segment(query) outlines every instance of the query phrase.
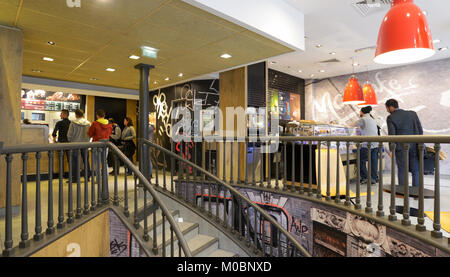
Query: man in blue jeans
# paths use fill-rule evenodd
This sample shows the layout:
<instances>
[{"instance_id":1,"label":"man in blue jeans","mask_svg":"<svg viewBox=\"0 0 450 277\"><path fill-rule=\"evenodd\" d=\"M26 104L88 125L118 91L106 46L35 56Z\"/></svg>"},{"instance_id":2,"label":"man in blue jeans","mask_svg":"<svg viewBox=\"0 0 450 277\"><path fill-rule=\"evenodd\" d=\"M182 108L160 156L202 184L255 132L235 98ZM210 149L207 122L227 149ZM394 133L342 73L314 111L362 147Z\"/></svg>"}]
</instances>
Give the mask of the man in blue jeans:
<instances>
[{"instance_id":1,"label":"man in blue jeans","mask_svg":"<svg viewBox=\"0 0 450 277\"><path fill-rule=\"evenodd\" d=\"M423 135L423 131L421 123L416 112L412 111L407 111L400 109L397 100L391 99L386 102L386 109L390 114L387 119L388 130L388 134L393 136L396 135ZM409 170L412 174L412 185L417 187L419 184L419 156L418 145L412 142L409 146L409 156L408 160L409 164ZM404 185L405 177L405 155L404 144L400 143L396 143L395 156L398 169L398 185Z\"/></svg>"}]
</instances>

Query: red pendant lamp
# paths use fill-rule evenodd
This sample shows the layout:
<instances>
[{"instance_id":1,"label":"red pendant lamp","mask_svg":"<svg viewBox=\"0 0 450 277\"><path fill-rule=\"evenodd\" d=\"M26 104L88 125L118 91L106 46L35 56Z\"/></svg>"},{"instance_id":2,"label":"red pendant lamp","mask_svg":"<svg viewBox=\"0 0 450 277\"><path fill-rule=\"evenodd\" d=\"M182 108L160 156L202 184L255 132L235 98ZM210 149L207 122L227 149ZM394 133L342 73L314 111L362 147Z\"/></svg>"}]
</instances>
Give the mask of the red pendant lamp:
<instances>
[{"instance_id":1,"label":"red pendant lamp","mask_svg":"<svg viewBox=\"0 0 450 277\"><path fill-rule=\"evenodd\" d=\"M354 76L352 76L349 81L349 82L346 87L344 94L343 101L346 104L360 104L365 102L364 100L364 96L362 88L358 81L358 79Z\"/></svg>"},{"instance_id":2,"label":"red pendant lamp","mask_svg":"<svg viewBox=\"0 0 450 277\"><path fill-rule=\"evenodd\" d=\"M370 83L368 82L367 81L363 88L363 91L365 102L361 104L358 105L360 106L367 106L378 105L377 97L374 89Z\"/></svg>"},{"instance_id":3,"label":"red pendant lamp","mask_svg":"<svg viewBox=\"0 0 450 277\"><path fill-rule=\"evenodd\" d=\"M414 4L413 0L393 0L391 9L384 18L379 33L376 54L374 60L375 63L382 64L399 64L416 62L433 56L436 52L434 48L430 29L425 15L418 6Z\"/></svg>"}]
</instances>

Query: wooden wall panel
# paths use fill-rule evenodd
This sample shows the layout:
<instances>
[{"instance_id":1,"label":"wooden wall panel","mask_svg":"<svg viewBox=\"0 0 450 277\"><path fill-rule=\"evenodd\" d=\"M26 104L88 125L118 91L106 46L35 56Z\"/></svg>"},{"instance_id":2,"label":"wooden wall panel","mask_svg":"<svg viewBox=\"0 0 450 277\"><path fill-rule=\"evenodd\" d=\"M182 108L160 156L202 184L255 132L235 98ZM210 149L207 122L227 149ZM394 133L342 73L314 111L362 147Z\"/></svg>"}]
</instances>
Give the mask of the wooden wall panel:
<instances>
[{"instance_id":1,"label":"wooden wall panel","mask_svg":"<svg viewBox=\"0 0 450 277\"><path fill-rule=\"evenodd\" d=\"M110 230L109 211L107 211L66 235L45 248L32 255L32 257L110 257Z\"/></svg>"},{"instance_id":2,"label":"wooden wall panel","mask_svg":"<svg viewBox=\"0 0 450 277\"><path fill-rule=\"evenodd\" d=\"M20 94L22 81L23 34L21 30L0 26L0 109L2 112L0 119L0 142L3 142L5 146L19 144L21 137L21 130L20 126L21 122L21 96ZM14 207L20 204L20 186L19 171L20 161L14 158L12 169L12 203ZM6 177L6 163L3 157L0 160L0 208L5 208L5 201Z\"/></svg>"},{"instance_id":3,"label":"wooden wall panel","mask_svg":"<svg viewBox=\"0 0 450 277\"><path fill-rule=\"evenodd\" d=\"M86 119L92 123L94 120L95 122L95 96L87 96L86 99Z\"/></svg>"},{"instance_id":4,"label":"wooden wall panel","mask_svg":"<svg viewBox=\"0 0 450 277\"><path fill-rule=\"evenodd\" d=\"M227 124L227 114L226 107L242 108L245 111L247 107L247 67L243 67L237 69L221 73L220 74L220 108L223 113L223 118L222 125L220 129L224 131L234 131L235 136L245 136L247 132L246 124L241 124L239 129L237 124L238 120L242 123L242 119L234 118L234 124ZM225 153L226 174L225 172L226 180L230 180L231 149L231 145L229 143L227 146L224 153L223 148L223 144L219 144L218 159L219 177L223 179L223 165L224 155ZM243 161L245 161L245 144L240 142L239 147L241 147L241 155L239 158L237 144L234 144L233 161L233 168L234 180L237 180L238 172L238 159L241 159L241 178L244 179L245 175L245 165ZM244 119L246 123L245 116Z\"/></svg>"}]
</instances>

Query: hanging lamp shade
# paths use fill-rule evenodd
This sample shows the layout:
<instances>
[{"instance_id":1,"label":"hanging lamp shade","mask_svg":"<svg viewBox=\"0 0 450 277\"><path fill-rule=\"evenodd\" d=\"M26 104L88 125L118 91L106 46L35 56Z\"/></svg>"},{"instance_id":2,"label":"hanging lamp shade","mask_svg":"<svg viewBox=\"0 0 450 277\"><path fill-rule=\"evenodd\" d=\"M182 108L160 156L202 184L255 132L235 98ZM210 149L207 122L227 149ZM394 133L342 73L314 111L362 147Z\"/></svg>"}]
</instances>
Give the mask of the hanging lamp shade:
<instances>
[{"instance_id":1,"label":"hanging lamp shade","mask_svg":"<svg viewBox=\"0 0 450 277\"><path fill-rule=\"evenodd\" d=\"M380 28L374 62L380 64L401 64L419 61L433 56L436 52L434 48L430 29L425 15L418 6L414 4L413 0L393 0L391 9L384 18Z\"/></svg>"},{"instance_id":2,"label":"hanging lamp shade","mask_svg":"<svg viewBox=\"0 0 450 277\"><path fill-rule=\"evenodd\" d=\"M344 94L343 102L346 104L360 104L365 102L364 100L364 96L362 88L358 81L357 77L352 76L349 81L349 82L346 87Z\"/></svg>"},{"instance_id":3,"label":"hanging lamp shade","mask_svg":"<svg viewBox=\"0 0 450 277\"><path fill-rule=\"evenodd\" d=\"M360 106L365 106L378 105L377 97L374 89L370 83L368 82L364 85L363 90L364 98L365 102L361 104L358 105Z\"/></svg>"}]
</instances>

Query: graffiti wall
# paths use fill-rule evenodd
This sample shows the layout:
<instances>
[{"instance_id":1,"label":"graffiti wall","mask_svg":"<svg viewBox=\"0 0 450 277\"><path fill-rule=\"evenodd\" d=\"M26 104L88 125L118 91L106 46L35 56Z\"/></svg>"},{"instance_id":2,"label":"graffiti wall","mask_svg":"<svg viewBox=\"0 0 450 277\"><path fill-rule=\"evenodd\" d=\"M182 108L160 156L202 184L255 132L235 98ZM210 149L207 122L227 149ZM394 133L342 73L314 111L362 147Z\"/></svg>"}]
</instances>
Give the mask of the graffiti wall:
<instances>
[{"instance_id":1,"label":"graffiti wall","mask_svg":"<svg viewBox=\"0 0 450 277\"><path fill-rule=\"evenodd\" d=\"M423 126L424 133L430 135L439 135L450 134L450 124L448 120L443 120L450 112L450 69L450 59L441 60L404 66L358 74L355 74L362 86L367 79L372 83L377 94L379 105L374 108L373 115L383 130L383 134L387 135L387 128L386 119L388 115L384 105L387 100L393 98L399 102L400 108L417 112ZM306 118L327 123L331 121L346 125L356 121L359 117L359 108L354 105L345 105L342 101L344 91L350 75L345 75L317 81L313 83L309 82L306 86ZM441 161L441 173L450 175L450 160ZM450 146L443 144L442 150L450 154Z\"/></svg>"},{"instance_id":2,"label":"graffiti wall","mask_svg":"<svg viewBox=\"0 0 450 277\"><path fill-rule=\"evenodd\" d=\"M109 215L110 225L110 257L147 257L145 253L141 250L139 245L133 236L119 218L113 211L110 211Z\"/></svg>"}]
</instances>

